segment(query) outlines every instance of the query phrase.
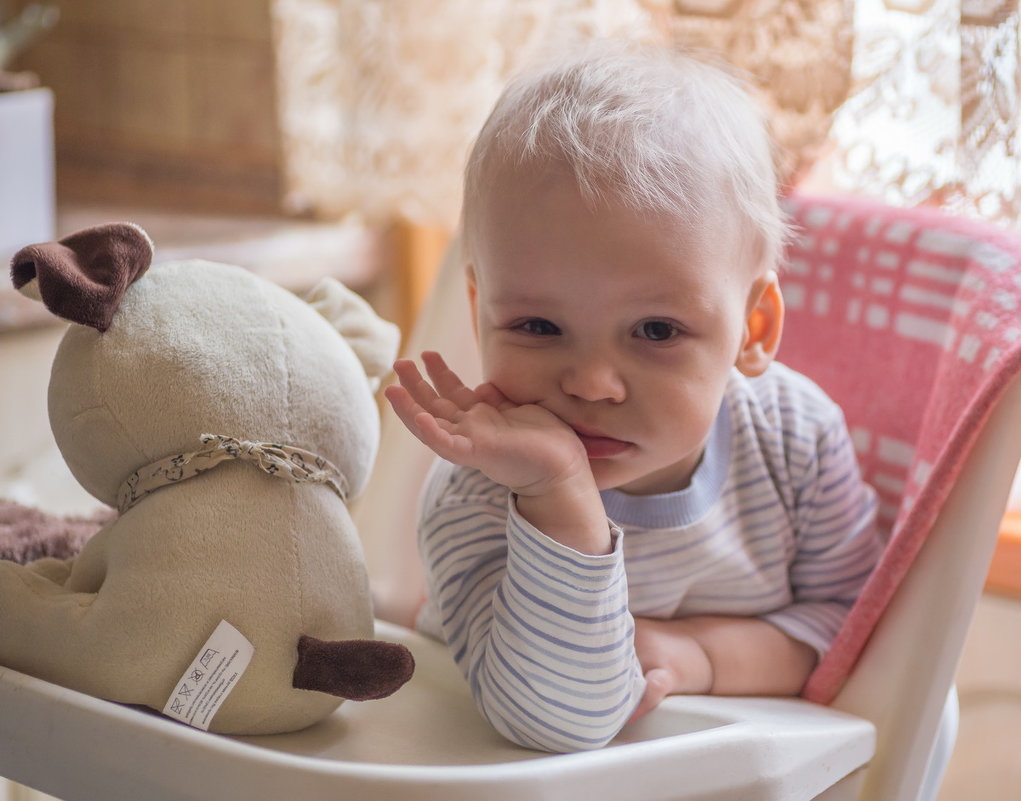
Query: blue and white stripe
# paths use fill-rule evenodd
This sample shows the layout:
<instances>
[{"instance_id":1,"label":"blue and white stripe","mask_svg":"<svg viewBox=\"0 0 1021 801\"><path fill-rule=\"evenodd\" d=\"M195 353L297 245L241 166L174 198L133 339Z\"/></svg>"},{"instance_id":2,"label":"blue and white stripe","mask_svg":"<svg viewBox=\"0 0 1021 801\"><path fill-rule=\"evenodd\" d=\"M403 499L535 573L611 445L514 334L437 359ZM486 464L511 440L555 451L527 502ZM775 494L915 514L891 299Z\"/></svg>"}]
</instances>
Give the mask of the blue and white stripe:
<instances>
[{"instance_id":1,"label":"blue and white stripe","mask_svg":"<svg viewBox=\"0 0 1021 801\"><path fill-rule=\"evenodd\" d=\"M519 516L507 490L475 471L437 462L423 497L420 541L431 597L419 625L446 640L482 712L504 736L525 746L554 751L573 751L601 747L619 731L642 696L644 681L633 648L633 615L666 618L703 614L758 616L823 653L829 646L882 549L874 527L875 493L862 483L841 412L813 383L781 365L773 365L763 376L751 380L734 373L703 458L689 488L658 496L634 496L608 489L602 495L608 517L618 527L613 554L584 556L550 539Z\"/></svg>"}]
</instances>

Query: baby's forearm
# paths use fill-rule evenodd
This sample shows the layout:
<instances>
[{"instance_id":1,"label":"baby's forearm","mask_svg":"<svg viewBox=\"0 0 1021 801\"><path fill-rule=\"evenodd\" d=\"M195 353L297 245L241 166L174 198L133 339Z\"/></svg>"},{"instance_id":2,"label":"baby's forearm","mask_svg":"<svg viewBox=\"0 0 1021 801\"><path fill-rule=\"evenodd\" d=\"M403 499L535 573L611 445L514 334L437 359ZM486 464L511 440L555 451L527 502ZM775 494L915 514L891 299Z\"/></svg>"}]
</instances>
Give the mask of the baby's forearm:
<instances>
[{"instance_id":1,"label":"baby's forearm","mask_svg":"<svg viewBox=\"0 0 1021 801\"><path fill-rule=\"evenodd\" d=\"M672 686L665 692L686 693L710 693L718 695L756 695L791 696L799 693L817 661L816 652L809 646L792 638L770 623L757 618L718 616L698 616L679 620L637 620L636 649L644 670L664 669L673 678Z\"/></svg>"},{"instance_id":2,"label":"baby's forearm","mask_svg":"<svg viewBox=\"0 0 1021 801\"><path fill-rule=\"evenodd\" d=\"M590 475L582 475L574 479L563 482L537 495L517 495L516 502L518 513L533 526L555 541L580 553L591 555L603 555L612 552L613 544L605 511L597 488Z\"/></svg>"},{"instance_id":3,"label":"baby's forearm","mask_svg":"<svg viewBox=\"0 0 1021 801\"><path fill-rule=\"evenodd\" d=\"M554 751L574 751L601 747L617 734L644 692L644 681L633 650L633 621L627 610L627 587L619 543L608 555L585 555L545 536L523 520L517 507L520 499L512 499L508 516L495 501L473 493L468 504L461 501L433 508L423 521L422 546L430 580L431 593L447 644L467 679L480 710L506 738L528 747ZM609 525L604 517L601 524L609 539Z\"/></svg>"},{"instance_id":4,"label":"baby's forearm","mask_svg":"<svg viewBox=\"0 0 1021 801\"><path fill-rule=\"evenodd\" d=\"M809 646L792 638L771 624L758 618L724 617L695 617L689 621L695 638L705 651L712 666L713 674L712 694L721 695L758 695L791 696L799 693L817 661L816 652Z\"/></svg>"}]
</instances>

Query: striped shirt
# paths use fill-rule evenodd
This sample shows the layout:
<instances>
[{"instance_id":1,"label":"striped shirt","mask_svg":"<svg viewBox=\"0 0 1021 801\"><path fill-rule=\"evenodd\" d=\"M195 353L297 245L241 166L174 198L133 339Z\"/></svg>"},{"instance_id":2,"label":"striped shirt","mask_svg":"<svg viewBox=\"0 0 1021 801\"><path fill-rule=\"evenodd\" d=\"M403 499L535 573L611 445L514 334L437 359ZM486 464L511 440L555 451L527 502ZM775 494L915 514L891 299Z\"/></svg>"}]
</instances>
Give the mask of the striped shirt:
<instances>
[{"instance_id":1,"label":"striped shirt","mask_svg":"<svg viewBox=\"0 0 1021 801\"><path fill-rule=\"evenodd\" d=\"M841 411L812 381L776 363L764 375L750 380L734 371L700 463L687 489L663 495L635 496L608 489L601 494L616 545L610 555L586 556L553 541L521 518L508 491L474 470L437 461L424 490L419 542L426 568L429 597L418 626L446 641L483 714L506 738L525 746L553 751L575 751L603 746L620 730L641 698L645 683L633 646L633 615L669 619L702 614L758 616L822 654L829 646L883 547L874 527L875 495L862 481Z\"/></svg>"}]
</instances>

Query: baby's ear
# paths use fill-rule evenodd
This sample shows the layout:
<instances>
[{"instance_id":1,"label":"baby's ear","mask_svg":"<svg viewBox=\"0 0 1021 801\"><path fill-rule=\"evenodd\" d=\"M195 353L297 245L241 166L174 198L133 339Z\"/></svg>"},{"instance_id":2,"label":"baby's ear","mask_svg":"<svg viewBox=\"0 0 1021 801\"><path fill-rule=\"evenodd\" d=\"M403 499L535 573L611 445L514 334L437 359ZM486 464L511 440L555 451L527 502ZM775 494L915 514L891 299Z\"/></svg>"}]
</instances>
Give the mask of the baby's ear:
<instances>
[{"instance_id":1,"label":"baby's ear","mask_svg":"<svg viewBox=\"0 0 1021 801\"><path fill-rule=\"evenodd\" d=\"M784 305L776 273L771 271L756 281L749 298L750 303L745 322L741 349L735 364L742 374L752 377L762 374L774 359L780 344L784 315Z\"/></svg>"},{"instance_id":2,"label":"baby's ear","mask_svg":"<svg viewBox=\"0 0 1021 801\"><path fill-rule=\"evenodd\" d=\"M466 269L466 284L470 313L471 322L476 342L479 340L478 319L478 292L477 279L474 266L469 264Z\"/></svg>"}]
</instances>

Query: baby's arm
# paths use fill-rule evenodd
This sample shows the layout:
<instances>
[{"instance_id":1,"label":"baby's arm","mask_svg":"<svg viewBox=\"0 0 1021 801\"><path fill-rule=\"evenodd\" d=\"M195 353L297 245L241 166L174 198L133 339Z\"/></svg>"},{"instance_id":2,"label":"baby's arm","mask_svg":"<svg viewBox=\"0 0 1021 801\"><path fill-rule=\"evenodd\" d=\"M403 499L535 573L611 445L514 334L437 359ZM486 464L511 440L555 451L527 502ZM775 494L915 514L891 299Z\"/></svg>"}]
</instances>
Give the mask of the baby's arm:
<instances>
[{"instance_id":1,"label":"baby's arm","mask_svg":"<svg viewBox=\"0 0 1021 801\"><path fill-rule=\"evenodd\" d=\"M793 512L795 550L787 567L793 600L788 605L756 617L699 616L676 620L636 619L636 649L648 682L645 698L636 711L635 719L653 708L669 693L710 693L724 695L798 695L821 654L827 650L877 560L882 546L874 524L875 494L861 479L851 441L838 409L834 414L818 433L812 458L800 461L792 482L795 505Z\"/></svg>"},{"instance_id":2,"label":"baby's arm","mask_svg":"<svg viewBox=\"0 0 1021 801\"><path fill-rule=\"evenodd\" d=\"M814 648L789 636L773 625L758 618L715 616L694 616L676 620L636 619L635 647L647 682L646 692L632 719L637 719L653 709L668 695L682 693L702 694L791 696L799 693L818 659Z\"/></svg>"},{"instance_id":3,"label":"baby's arm","mask_svg":"<svg viewBox=\"0 0 1021 801\"><path fill-rule=\"evenodd\" d=\"M402 384L386 394L408 428L445 460L481 471L492 481L515 492L481 493L472 486L451 486L445 477L426 500L420 535L432 597L450 650L465 675L482 712L504 736L523 745L559 752L603 746L620 730L643 693L644 684L632 644L633 622L627 608L627 591L618 536L611 532L581 444L570 428L540 407L516 407L490 386L467 390L433 353L423 357L434 386L430 386L408 362L396 365ZM494 486L473 471L461 471L462 480Z\"/></svg>"},{"instance_id":4,"label":"baby's arm","mask_svg":"<svg viewBox=\"0 0 1021 801\"><path fill-rule=\"evenodd\" d=\"M553 751L574 751L601 747L617 734L642 696L645 683L633 649L633 621L627 609L627 589L619 545L612 554L592 557L564 548L526 523L511 506L509 518L506 494L492 491L494 487L477 473L440 465L430 485L421 531L421 546L430 588L430 596L450 651L464 674L482 714L507 738L522 745Z\"/></svg>"}]
</instances>

